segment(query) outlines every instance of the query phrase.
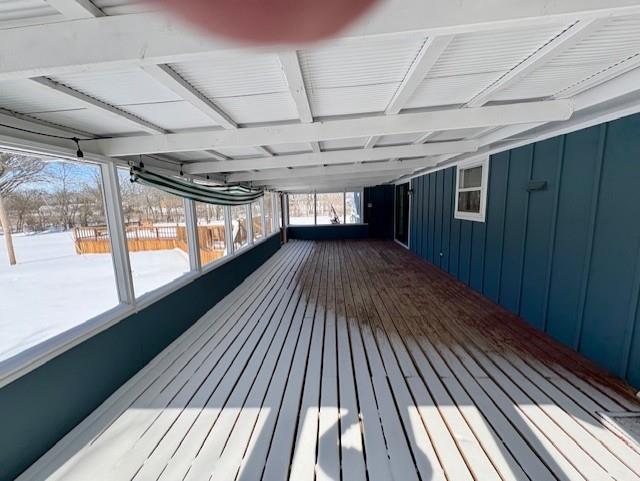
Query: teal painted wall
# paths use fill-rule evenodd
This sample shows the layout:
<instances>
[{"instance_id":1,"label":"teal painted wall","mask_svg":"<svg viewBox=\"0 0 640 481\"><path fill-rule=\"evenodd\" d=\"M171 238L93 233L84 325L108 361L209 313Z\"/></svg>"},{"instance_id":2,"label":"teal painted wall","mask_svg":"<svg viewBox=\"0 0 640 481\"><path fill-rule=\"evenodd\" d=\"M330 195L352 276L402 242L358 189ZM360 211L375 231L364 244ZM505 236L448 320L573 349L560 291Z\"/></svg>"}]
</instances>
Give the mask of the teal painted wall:
<instances>
[{"instance_id":1,"label":"teal painted wall","mask_svg":"<svg viewBox=\"0 0 640 481\"><path fill-rule=\"evenodd\" d=\"M486 223L454 220L455 167L412 179L410 248L413 252L450 273L477 291L522 317L534 326L583 354L611 372L640 388L640 316L638 305L640 286L640 114L491 156ZM547 180L547 190L527 192L528 180Z\"/></svg>"},{"instance_id":2,"label":"teal painted wall","mask_svg":"<svg viewBox=\"0 0 640 481\"><path fill-rule=\"evenodd\" d=\"M10 481L26 469L163 349L186 330L206 312L237 286L252 272L276 252L280 246L279 236L274 236L146 308L58 356L40 367L0 389L0 481Z\"/></svg>"},{"instance_id":3,"label":"teal painted wall","mask_svg":"<svg viewBox=\"0 0 640 481\"><path fill-rule=\"evenodd\" d=\"M365 224L341 224L337 225L324 225L316 226L312 225L306 226L291 226L287 227L287 234L290 239L308 240L330 240L353 239L366 239L369 235L369 226Z\"/></svg>"}]
</instances>

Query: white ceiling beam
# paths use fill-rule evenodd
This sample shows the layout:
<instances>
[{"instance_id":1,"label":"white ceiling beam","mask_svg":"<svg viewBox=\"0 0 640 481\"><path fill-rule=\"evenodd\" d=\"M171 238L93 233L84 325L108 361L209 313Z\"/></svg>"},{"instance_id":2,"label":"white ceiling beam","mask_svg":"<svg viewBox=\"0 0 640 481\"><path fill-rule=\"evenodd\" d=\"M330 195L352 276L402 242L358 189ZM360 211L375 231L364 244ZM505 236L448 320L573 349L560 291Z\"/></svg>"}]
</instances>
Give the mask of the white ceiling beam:
<instances>
[{"instance_id":1,"label":"white ceiling beam","mask_svg":"<svg viewBox=\"0 0 640 481\"><path fill-rule=\"evenodd\" d=\"M413 95L428 73L454 38L453 35L438 37L430 37L423 45L405 77L396 91L385 111L386 114L397 114L403 109L408 101Z\"/></svg>"},{"instance_id":2,"label":"white ceiling beam","mask_svg":"<svg viewBox=\"0 0 640 481\"><path fill-rule=\"evenodd\" d=\"M436 164L437 160L422 157L418 159L400 161L394 160L361 164L356 164L312 167L295 169L289 169L285 168L268 170L256 172L247 172L234 174L230 174L227 178L228 182L235 182L258 181L295 177L311 177L338 174L361 174L366 173L409 170L415 170L432 166Z\"/></svg>"},{"instance_id":3,"label":"white ceiling beam","mask_svg":"<svg viewBox=\"0 0 640 481\"><path fill-rule=\"evenodd\" d=\"M431 37L426 40L400 85L394 94L385 111L386 114L396 114L401 111L423 81L428 73L438 60L455 36L451 35L437 37ZM368 138L364 148L374 147L380 139L379 135ZM414 143L424 143L426 139Z\"/></svg>"},{"instance_id":4,"label":"white ceiling beam","mask_svg":"<svg viewBox=\"0 0 640 481\"><path fill-rule=\"evenodd\" d=\"M299 61L297 51L282 52L278 55L280 64L291 95L296 105L299 117L302 123L309 123L313 122L313 117L309 100L304 81L303 75ZM310 142L312 152L320 152L321 150L318 142Z\"/></svg>"},{"instance_id":5,"label":"white ceiling beam","mask_svg":"<svg viewBox=\"0 0 640 481\"><path fill-rule=\"evenodd\" d=\"M457 142L446 142L416 145L406 145L390 147L382 147L374 149L357 149L312 153L281 155L266 159L246 159L210 162L206 161L185 164L184 171L193 174L201 174L215 172L232 172L258 169L262 170L292 167L301 167L319 165L332 165L346 163L386 160L392 158L398 158L403 159L455 153L474 152L478 147L478 141L459 141Z\"/></svg>"},{"instance_id":6,"label":"white ceiling beam","mask_svg":"<svg viewBox=\"0 0 640 481\"><path fill-rule=\"evenodd\" d=\"M496 93L506 89L513 85L554 58L571 48L601 28L609 19L591 19L589 20L579 21L567 29L508 72L473 98L473 99L466 104L469 107L476 107L481 106L489 102Z\"/></svg>"},{"instance_id":7,"label":"white ceiling beam","mask_svg":"<svg viewBox=\"0 0 640 481\"><path fill-rule=\"evenodd\" d=\"M44 1L59 12L65 17L69 19L95 18L104 16L104 12L97 7L89 0L46 0Z\"/></svg>"},{"instance_id":8,"label":"white ceiling beam","mask_svg":"<svg viewBox=\"0 0 640 481\"><path fill-rule=\"evenodd\" d=\"M299 62L298 56L296 51L283 52L278 55L279 61L291 95L295 102L300 120L304 123L309 123L313 122L313 117L304 82L304 80Z\"/></svg>"},{"instance_id":9,"label":"white ceiling beam","mask_svg":"<svg viewBox=\"0 0 640 481\"><path fill-rule=\"evenodd\" d=\"M363 147L364 148L366 149L373 148L381 138L383 136L370 136L365 143Z\"/></svg>"},{"instance_id":10,"label":"white ceiling beam","mask_svg":"<svg viewBox=\"0 0 640 481\"><path fill-rule=\"evenodd\" d=\"M263 146L256 146L255 145L254 150L260 154L265 156L266 157L273 157L274 155L272 152Z\"/></svg>"},{"instance_id":11,"label":"white ceiling beam","mask_svg":"<svg viewBox=\"0 0 640 481\"><path fill-rule=\"evenodd\" d=\"M3 61L0 65L0 80L56 75L98 68L115 67L119 68L187 61L206 58L226 50L237 50L243 48L220 39L214 39L163 14L152 12L68 21L6 29L0 31ZM636 0L486 0L481 2L440 0L390 0L381 4L340 35L344 38L421 31L427 36L448 35L508 27L519 28L527 25L570 24L577 20L640 13L640 2Z\"/></svg>"},{"instance_id":12,"label":"white ceiling beam","mask_svg":"<svg viewBox=\"0 0 640 481\"><path fill-rule=\"evenodd\" d=\"M32 78L31 81L45 87L59 92L75 99L83 103L89 108L101 111L113 117L119 118L120 120L124 119L138 126L143 131L154 134L165 134L167 131L134 115L82 93L68 87L45 77Z\"/></svg>"},{"instance_id":13,"label":"white ceiling beam","mask_svg":"<svg viewBox=\"0 0 640 481\"><path fill-rule=\"evenodd\" d=\"M237 128L237 124L232 120L230 116L217 106L209 99L199 92L176 72L167 65L148 65L141 67L145 72L157 81L202 112L223 128L230 129Z\"/></svg>"},{"instance_id":14,"label":"white ceiling beam","mask_svg":"<svg viewBox=\"0 0 640 481\"><path fill-rule=\"evenodd\" d=\"M214 149L228 147L248 147L289 143L300 143L382 135L420 133L426 130L433 131L506 125L523 123L566 120L571 117L573 110L571 100L553 100L549 101L520 103L464 109L456 109L339 120L301 124L241 128L236 130L209 130L146 136L135 136L95 140L88 143L97 152L110 156L136 155L141 154L179 152Z\"/></svg>"}]
</instances>

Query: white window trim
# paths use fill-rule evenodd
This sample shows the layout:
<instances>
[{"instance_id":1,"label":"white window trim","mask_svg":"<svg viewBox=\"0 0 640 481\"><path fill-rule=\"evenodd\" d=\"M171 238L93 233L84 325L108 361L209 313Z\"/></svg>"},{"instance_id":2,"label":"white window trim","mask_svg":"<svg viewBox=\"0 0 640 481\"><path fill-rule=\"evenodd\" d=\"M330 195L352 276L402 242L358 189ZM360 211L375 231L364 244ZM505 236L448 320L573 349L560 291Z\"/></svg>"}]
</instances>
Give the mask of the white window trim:
<instances>
[{"instance_id":1,"label":"white window trim","mask_svg":"<svg viewBox=\"0 0 640 481\"><path fill-rule=\"evenodd\" d=\"M341 191L337 190L326 190L310 192L292 192L291 194L303 194L313 195L313 203L314 209L313 216L315 221L311 224L291 224L289 216L290 215L289 210L290 194L287 193L284 198L285 202L286 214L285 218L286 224L285 228L289 226L298 227L302 227L317 226L315 227L332 226L361 225L365 223L362 220L364 213L363 209L364 201L364 188L358 189L350 189ZM317 224L317 194L322 194L324 193L335 194L342 193L343 197L343 212L342 223L338 224ZM346 223L346 192L360 193L360 210L359 208L361 218L360 222L354 223Z\"/></svg>"},{"instance_id":2,"label":"white window trim","mask_svg":"<svg viewBox=\"0 0 640 481\"><path fill-rule=\"evenodd\" d=\"M461 163L456 166L455 195L455 203L454 218L456 219L480 222L485 222L486 218L486 206L488 185L489 161L489 156L478 159L475 159L470 161ZM480 190L480 213L459 212L458 207L458 197L460 192L476 191ZM462 170L473 168L478 166L482 166L482 171L481 184L480 188L460 188L460 174Z\"/></svg>"},{"instance_id":3,"label":"white window trim","mask_svg":"<svg viewBox=\"0 0 640 481\"><path fill-rule=\"evenodd\" d=\"M280 234L277 228L268 236L263 232L263 236L254 242L252 228L252 213L250 204L245 205L248 222L248 244L234 252L232 235L226 235L227 247L227 254L203 267L199 254L197 227L197 218L194 201L184 200L186 225L189 251L189 270L176 279L153 290L136 297L134 289L123 216L117 168L125 166L121 163L105 157L88 154L85 159L98 165L101 173L101 179L107 226L110 236L115 282L120 304L71 328L30 347L5 360L0 361L0 388L23 376L54 358L174 292L256 246ZM49 155L65 160L76 161L75 151L48 146L38 150L25 145L20 151L42 155ZM224 211L226 233L231 233L231 209L227 206ZM274 225L278 225L275 220L278 210L272 201ZM265 222L264 207L261 211L261 220L263 227Z\"/></svg>"}]
</instances>

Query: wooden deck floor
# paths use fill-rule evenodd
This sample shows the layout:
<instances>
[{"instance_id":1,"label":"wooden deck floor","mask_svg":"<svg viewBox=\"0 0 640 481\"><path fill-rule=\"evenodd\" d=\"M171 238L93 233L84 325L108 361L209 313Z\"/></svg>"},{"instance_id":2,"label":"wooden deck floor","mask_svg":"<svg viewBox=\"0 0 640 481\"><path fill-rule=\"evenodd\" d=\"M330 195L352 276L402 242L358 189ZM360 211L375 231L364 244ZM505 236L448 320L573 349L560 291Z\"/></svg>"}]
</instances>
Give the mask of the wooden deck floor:
<instances>
[{"instance_id":1,"label":"wooden deck floor","mask_svg":"<svg viewBox=\"0 0 640 481\"><path fill-rule=\"evenodd\" d=\"M640 406L623 384L601 373L589 363L542 336L511 315L391 242L313 242L291 242L154 360L26 472L20 479L79 480L315 480L373 481L555 479L640 480L640 446L604 422L600 412L627 413L640 410Z\"/></svg>"}]
</instances>

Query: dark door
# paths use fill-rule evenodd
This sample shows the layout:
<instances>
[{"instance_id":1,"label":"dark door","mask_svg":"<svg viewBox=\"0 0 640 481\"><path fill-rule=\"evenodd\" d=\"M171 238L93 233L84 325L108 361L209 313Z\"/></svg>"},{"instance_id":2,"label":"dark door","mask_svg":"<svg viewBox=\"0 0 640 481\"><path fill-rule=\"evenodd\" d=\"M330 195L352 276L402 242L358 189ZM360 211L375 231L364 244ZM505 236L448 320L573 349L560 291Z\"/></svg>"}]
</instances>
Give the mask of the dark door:
<instances>
[{"instance_id":1,"label":"dark door","mask_svg":"<svg viewBox=\"0 0 640 481\"><path fill-rule=\"evenodd\" d=\"M395 239L405 245L408 245L409 211L409 183L402 184L396 185L395 194Z\"/></svg>"}]
</instances>

